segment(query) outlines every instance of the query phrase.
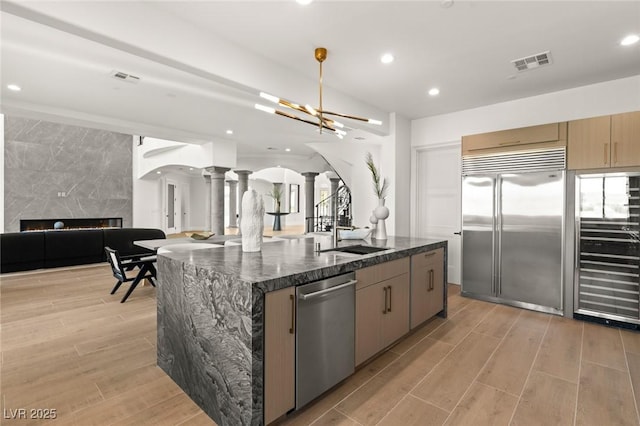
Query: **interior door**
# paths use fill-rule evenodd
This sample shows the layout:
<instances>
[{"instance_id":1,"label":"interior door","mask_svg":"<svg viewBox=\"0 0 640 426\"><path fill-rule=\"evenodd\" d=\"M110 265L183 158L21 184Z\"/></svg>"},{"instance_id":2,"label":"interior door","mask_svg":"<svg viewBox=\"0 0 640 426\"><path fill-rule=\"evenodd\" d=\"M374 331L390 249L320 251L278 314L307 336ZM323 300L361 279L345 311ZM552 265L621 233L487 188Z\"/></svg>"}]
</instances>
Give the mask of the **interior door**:
<instances>
[{"instance_id":1,"label":"interior door","mask_svg":"<svg viewBox=\"0 0 640 426\"><path fill-rule=\"evenodd\" d=\"M504 299L533 304L558 310L562 309L562 274L564 191L564 173L560 171L514 174L502 174L499 180L501 213L498 226L499 232L500 267L498 285L498 295Z\"/></svg>"},{"instance_id":2,"label":"interior door","mask_svg":"<svg viewBox=\"0 0 640 426\"><path fill-rule=\"evenodd\" d=\"M414 224L415 234L419 237L444 239L448 240L448 253L447 278L449 283L461 284L461 238L454 233L460 232L461 216L461 198L460 194L461 182L460 143L455 143L437 147L422 149L416 152L416 218Z\"/></svg>"},{"instance_id":3,"label":"interior door","mask_svg":"<svg viewBox=\"0 0 640 426\"><path fill-rule=\"evenodd\" d=\"M179 189L177 183L167 179L165 187L165 225L166 233L169 234L177 233L181 232L181 205Z\"/></svg>"},{"instance_id":4,"label":"interior door","mask_svg":"<svg viewBox=\"0 0 640 426\"><path fill-rule=\"evenodd\" d=\"M463 219L462 240L462 291L476 295L495 296L494 281L494 230L495 178L491 176L467 176L463 178L462 191L462 213Z\"/></svg>"}]
</instances>

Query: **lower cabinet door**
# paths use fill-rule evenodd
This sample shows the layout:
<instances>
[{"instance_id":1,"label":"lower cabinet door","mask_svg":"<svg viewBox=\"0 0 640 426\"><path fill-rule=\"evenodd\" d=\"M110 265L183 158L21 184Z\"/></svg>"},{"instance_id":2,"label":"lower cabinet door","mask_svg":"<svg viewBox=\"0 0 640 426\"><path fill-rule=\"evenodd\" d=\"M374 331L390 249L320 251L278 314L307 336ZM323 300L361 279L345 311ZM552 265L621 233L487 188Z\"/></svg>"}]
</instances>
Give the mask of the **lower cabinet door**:
<instances>
[{"instance_id":1,"label":"lower cabinet door","mask_svg":"<svg viewBox=\"0 0 640 426\"><path fill-rule=\"evenodd\" d=\"M382 349L390 345L404 335L409 332L409 305L410 283L409 274L405 273L380 283L383 287L387 289L386 296L387 297L386 312L382 316Z\"/></svg>"},{"instance_id":2,"label":"lower cabinet door","mask_svg":"<svg viewBox=\"0 0 640 426\"><path fill-rule=\"evenodd\" d=\"M434 259L433 263L429 269L431 274L431 289L428 294L426 309L426 320L434 316L444 309L444 293L445 289L444 276L444 260L443 251L442 248Z\"/></svg>"},{"instance_id":3,"label":"lower cabinet door","mask_svg":"<svg viewBox=\"0 0 640 426\"><path fill-rule=\"evenodd\" d=\"M444 307L444 249L438 249L432 251L412 256L411 263L411 327L412 329L429 319L441 311Z\"/></svg>"},{"instance_id":4,"label":"lower cabinet door","mask_svg":"<svg viewBox=\"0 0 640 426\"><path fill-rule=\"evenodd\" d=\"M264 354L264 424L269 424L295 407L295 287L291 287L265 294L264 339L265 343Z\"/></svg>"},{"instance_id":5,"label":"lower cabinet door","mask_svg":"<svg viewBox=\"0 0 640 426\"><path fill-rule=\"evenodd\" d=\"M356 323L355 362L356 366L367 360L382 349L381 340L381 325L383 313L385 309L385 292L383 283L379 283L356 290Z\"/></svg>"}]
</instances>

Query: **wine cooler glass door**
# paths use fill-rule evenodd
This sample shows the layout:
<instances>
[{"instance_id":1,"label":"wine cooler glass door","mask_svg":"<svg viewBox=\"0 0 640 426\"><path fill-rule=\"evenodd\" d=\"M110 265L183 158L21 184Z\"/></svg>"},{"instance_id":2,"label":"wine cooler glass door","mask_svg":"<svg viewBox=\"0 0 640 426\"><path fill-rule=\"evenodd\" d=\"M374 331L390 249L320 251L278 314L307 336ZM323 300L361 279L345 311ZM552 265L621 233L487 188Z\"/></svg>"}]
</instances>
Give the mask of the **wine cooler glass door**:
<instances>
[{"instance_id":1,"label":"wine cooler glass door","mask_svg":"<svg viewBox=\"0 0 640 426\"><path fill-rule=\"evenodd\" d=\"M600 174L598 175L578 175L576 184L578 231L576 235L578 252L576 270L576 304L578 313L631 322L639 323L640 250L639 237L640 225L640 175Z\"/></svg>"}]
</instances>

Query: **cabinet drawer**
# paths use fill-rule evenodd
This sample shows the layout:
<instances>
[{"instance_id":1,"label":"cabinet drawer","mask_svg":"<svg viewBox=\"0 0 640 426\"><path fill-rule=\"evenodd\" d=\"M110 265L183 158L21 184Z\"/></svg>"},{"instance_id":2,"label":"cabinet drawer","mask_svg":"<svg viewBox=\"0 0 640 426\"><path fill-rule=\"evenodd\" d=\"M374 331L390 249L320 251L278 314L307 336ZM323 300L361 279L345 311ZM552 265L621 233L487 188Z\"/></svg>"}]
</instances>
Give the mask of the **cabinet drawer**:
<instances>
[{"instance_id":1,"label":"cabinet drawer","mask_svg":"<svg viewBox=\"0 0 640 426\"><path fill-rule=\"evenodd\" d=\"M426 252L417 254L411 256L411 269L413 270L421 268L426 268L431 265L436 264L441 266L444 261L444 251L443 247L438 249Z\"/></svg>"},{"instance_id":2,"label":"cabinet drawer","mask_svg":"<svg viewBox=\"0 0 640 426\"><path fill-rule=\"evenodd\" d=\"M399 259L360 269L356 271L356 278L358 282L356 285L356 290L394 277L409 272L409 268L410 262L409 257Z\"/></svg>"},{"instance_id":3,"label":"cabinet drawer","mask_svg":"<svg viewBox=\"0 0 640 426\"><path fill-rule=\"evenodd\" d=\"M539 147L531 144L541 144L540 147L548 148L558 146L566 146L567 127L566 123L554 123L548 124L493 132L466 136L462 137L462 151L463 155L485 154L486 153L529 149Z\"/></svg>"}]
</instances>

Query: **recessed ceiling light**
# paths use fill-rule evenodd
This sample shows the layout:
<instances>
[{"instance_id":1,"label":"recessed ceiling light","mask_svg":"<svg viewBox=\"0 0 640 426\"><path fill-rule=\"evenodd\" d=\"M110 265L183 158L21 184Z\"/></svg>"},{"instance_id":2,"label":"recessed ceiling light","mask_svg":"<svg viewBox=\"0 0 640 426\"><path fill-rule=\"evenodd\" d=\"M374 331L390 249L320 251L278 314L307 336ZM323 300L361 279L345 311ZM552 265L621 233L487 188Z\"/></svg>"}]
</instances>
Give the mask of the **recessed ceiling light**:
<instances>
[{"instance_id":1,"label":"recessed ceiling light","mask_svg":"<svg viewBox=\"0 0 640 426\"><path fill-rule=\"evenodd\" d=\"M440 92L441 91L437 88L433 88L429 90L428 93L431 96L437 96Z\"/></svg>"},{"instance_id":2,"label":"recessed ceiling light","mask_svg":"<svg viewBox=\"0 0 640 426\"><path fill-rule=\"evenodd\" d=\"M226 134L231 135L233 134L233 130L229 129L227 131L226 129Z\"/></svg>"},{"instance_id":3,"label":"recessed ceiling light","mask_svg":"<svg viewBox=\"0 0 640 426\"><path fill-rule=\"evenodd\" d=\"M620 43L623 46L628 46L636 43L640 40L640 36L639 36L635 34L631 34L623 38Z\"/></svg>"},{"instance_id":4,"label":"recessed ceiling light","mask_svg":"<svg viewBox=\"0 0 640 426\"><path fill-rule=\"evenodd\" d=\"M303 5L307 5L311 3L313 1L311 0L296 0L297 3Z\"/></svg>"},{"instance_id":5,"label":"recessed ceiling light","mask_svg":"<svg viewBox=\"0 0 640 426\"><path fill-rule=\"evenodd\" d=\"M7 88L12 91L21 91L21 87L15 84L9 84L8 86L7 84Z\"/></svg>"},{"instance_id":6,"label":"recessed ceiling light","mask_svg":"<svg viewBox=\"0 0 640 426\"><path fill-rule=\"evenodd\" d=\"M192 171L195 169L192 167L190 167L189 170Z\"/></svg>"},{"instance_id":7,"label":"recessed ceiling light","mask_svg":"<svg viewBox=\"0 0 640 426\"><path fill-rule=\"evenodd\" d=\"M289 148L285 148L286 153L287 152L290 152L292 150Z\"/></svg>"},{"instance_id":8,"label":"recessed ceiling light","mask_svg":"<svg viewBox=\"0 0 640 426\"><path fill-rule=\"evenodd\" d=\"M161 174L161 171L158 171L155 173L160 174Z\"/></svg>"},{"instance_id":9,"label":"recessed ceiling light","mask_svg":"<svg viewBox=\"0 0 640 426\"><path fill-rule=\"evenodd\" d=\"M388 64L394 61L394 57L393 55L389 53L386 53L381 56L380 61L385 64Z\"/></svg>"}]
</instances>

